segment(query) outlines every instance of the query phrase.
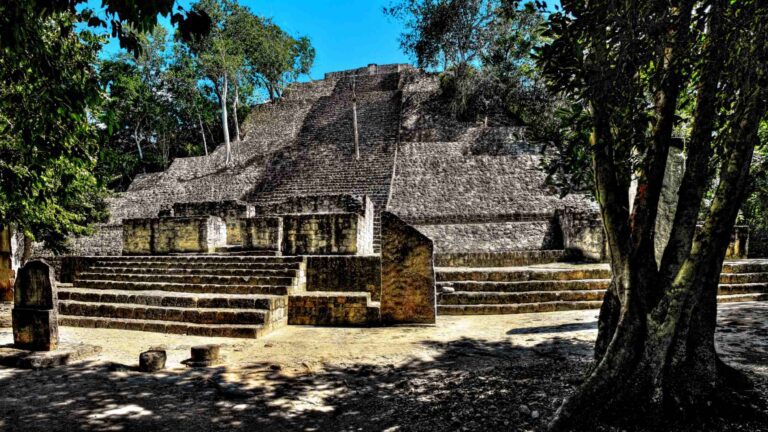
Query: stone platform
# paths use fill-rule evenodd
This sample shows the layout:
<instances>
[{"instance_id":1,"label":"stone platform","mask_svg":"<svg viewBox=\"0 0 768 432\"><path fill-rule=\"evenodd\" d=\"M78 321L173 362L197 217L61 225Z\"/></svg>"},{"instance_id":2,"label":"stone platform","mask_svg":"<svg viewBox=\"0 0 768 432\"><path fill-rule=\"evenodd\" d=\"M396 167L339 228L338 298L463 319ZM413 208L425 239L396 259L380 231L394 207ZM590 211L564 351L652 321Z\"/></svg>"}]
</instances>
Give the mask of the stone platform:
<instances>
[{"instance_id":1,"label":"stone platform","mask_svg":"<svg viewBox=\"0 0 768 432\"><path fill-rule=\"evenodd\" d=\"M438 314L447 315L503 314L558 311L584 309L598 309L602 303L603 296L610 283L611 273L608 264L550 263L537 265L510 267L437 267ZM737 260L724 263L718 297L719 303L768 300L768 260Z\"/></svg>"}]
</instances>

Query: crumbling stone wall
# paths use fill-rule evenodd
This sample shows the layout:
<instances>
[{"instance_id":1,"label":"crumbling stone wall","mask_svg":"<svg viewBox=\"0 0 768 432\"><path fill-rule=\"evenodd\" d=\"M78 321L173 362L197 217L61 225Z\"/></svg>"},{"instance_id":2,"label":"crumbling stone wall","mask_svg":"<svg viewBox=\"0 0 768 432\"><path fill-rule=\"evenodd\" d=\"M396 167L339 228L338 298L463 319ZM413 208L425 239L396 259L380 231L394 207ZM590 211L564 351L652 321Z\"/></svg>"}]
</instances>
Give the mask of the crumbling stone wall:
<instances>
[{"instance_id":1,"label":"crumbling stone wall","mask_svg":"<svg viewBox=\"0 0 768 432\"><path fill-rule=\"evenodd\" d=\"M436 316L436 300L434 266L434 248L431 240L415 228L407 224L395 215L385 211L382 215L382 265L381 318L383 323L434 323Z\"/></svg>"},{"instance_id":2,"label":"crumbling stone wall","mask_svg":"<svg viewBox=\"0 0 768 432\"><path fill-rule=\"evenodd\" d=\"M284 255L329 255L340 254L344 255L367 254L372 253L372 242L367 242L363 239L364 217L354 213L325 213L323 214L310 214L288 215L283 216L283 238L281 250Z\"/></svg>"},{"instance_id":3,"label":"crumbling stone wall","mask_svg":"<svg viewBox=\"0 0 768 432\"><path fill-rule=\"evenodd\" d=\"M229 200L227 201L201 202L175 203L172 208L172 215L176 217L187 217L216 216L221 218L225 221L227 230L226 237L226 243L229 245L243 245L244 237L241 227L241 219L255 216L254 207L238 200Z\"/></svg>"},{"instance_id":4,"label":"crumbling stone wall","mask_svg":"<svg viewBox=\"0 0 768 432\"><path fill-rule=\"evenodd\" d=\"M243 238L243 246L248 249L253 250L280 251L283 238L283 220L279 217L259 217L253 218L241 219Z\"/></svg>"},{"instance_id":5,"label":"crumbling stone wall","mask_svg":"<svg viewBox=\"0 0 768 432\"><path fill-rule=\"evenodd\" d=\"M209 216L211 217L172 217L137 219L128 219L123 222L123 238L124 242L123 253L127 255L182 253L206 253L213 252L219 247L226 245L226 225L220 217Z\"/></svg>"},{"instance_id":6,"label":"crumbling stone wall","mask_svg":"<svg viewBox=\"0 0 768 432\"><path fill-rule=\"evenodd\" d=\"M340 326L359 326L372 324L378 321L374 308L368 309L366 295L358 295L354 296L329 293L320 295L316 293L298 294L290 296L288 302L288 324L293 325Z\"/></svg>"},{"instance_id":7,"label":"crumbling stone wall","mask_svg":"<svg viewBox=\"0 0 768 432\"><path fill-rule=\"evenodd\" d=\"M368 292L373 301L379 301L381 296L381 258L377 256L308 256L306 267L306 291L339 292Z\"/></svg>"}]
</instances>

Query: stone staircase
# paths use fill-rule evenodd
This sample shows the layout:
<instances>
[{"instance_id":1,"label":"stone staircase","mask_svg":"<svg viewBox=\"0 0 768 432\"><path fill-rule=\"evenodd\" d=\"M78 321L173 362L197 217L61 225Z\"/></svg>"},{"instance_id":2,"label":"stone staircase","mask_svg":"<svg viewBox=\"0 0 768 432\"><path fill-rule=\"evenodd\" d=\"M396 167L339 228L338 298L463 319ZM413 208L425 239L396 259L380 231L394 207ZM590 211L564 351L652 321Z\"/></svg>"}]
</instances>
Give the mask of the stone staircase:
<instances>
[{"instance_id":1,"label":"stone staircase","mask_svg":"<svg viewBox=\"0 0 768 432\"><path fill-rule=\"evenodd\" d=\"M61 284L58 289L60 326L69 326L120 329L207 336L256 338L287 323L288 294L303 292L305 263L301 257L246 256L228 255L181 255L177 256L128 256L95 258L75 275L72 284Z\"/></svg>"},{"instance_id":2,"label":"stone staircase","mask_svg":"<svg viewBox=\"0 0 768 432\"><path fill-rule=\"evenodd\" d=\"M599 308L605 291L609 286L611 274L607 264L575 264L552 263L517 267L435 267L438 296L438 313L445 315L501 314L541 312ZM724 265L718 296L718 302L734 302L768 300L768 260L745 260L728 262Z\"/></svg>"}]
</instances>

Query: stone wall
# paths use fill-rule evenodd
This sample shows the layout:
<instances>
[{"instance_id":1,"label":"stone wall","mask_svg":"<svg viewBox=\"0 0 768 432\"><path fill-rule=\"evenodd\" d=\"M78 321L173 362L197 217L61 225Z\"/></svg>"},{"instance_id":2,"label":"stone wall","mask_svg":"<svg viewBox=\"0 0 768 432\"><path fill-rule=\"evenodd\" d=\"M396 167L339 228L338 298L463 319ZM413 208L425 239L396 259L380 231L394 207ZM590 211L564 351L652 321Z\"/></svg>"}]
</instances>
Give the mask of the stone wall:
<instances>
[{"instance_id":1,"label":"stone wall","mask_svg":"<svg viewBox=\"0 0 768 432\"><path fill-rule=\"evenodd\" d=\"M350 295L342 293L326 293L320 294L316 293L298 294L290 296L288 302L288 325L343 326L359 326L377 323L374 307L369 309L367 295Z\"/></svg>"},{"instance_id":2,"label":"stone wall","mask_svg":"<svg viewBox=\"0 0 768 432\"><path fill-rule=\"evenodd\" d=\"M762 229L755 227L751 227L750 232L749 245L748 252L749 258L763 258L768 257L768 230Z\"/></svg>"},{"instance_id":3,"label":"stone wall","mask_svg":"<svg viewBox=\"0 0 768 432\"><path fill-rule=\"evenodd\" d=\"M159 218L154 236L154 253L162 254L167 253L202 252L206 253L215 251L217 247L226 246L226 225L220 217L198 217L182 218L172 217L170 218Z\"/></svg>"},{"instance_id":4,"label":"stone wall","mask_svg":"<svg viewBox=\"0 0 768 432\"><path fill-rule=\"evenodd\" d=\"M275 202L258 204L254 208L254 213L261 216L266 215L300 214L319 213L357 213L361 215L366 215L367 206L370 204L370 199L365 196L361 198L345 194L329 195L319 195L299 196L289 197L283 200Z\"/></svg>"},{"instance_id":5,"label":"stone wall","mask_svg":"<svg viewBox=\"0 0 768 432\"><path fill-rule=\"evenodd\" d=\"M372 250L366 250L366 245L359 242L361 228L365 223L364 217L354 213L326 213L319 214L286 215L282 217L283 221L283 238L281 250L284 255L351 255L372 253Z\"/></svg>"},{"instance_id":6,"label":"stone wall","mask_svg":"<svg viewBox=\"0 0 768 432\"><path fill-rule=\"evenodd\" d=\"M281 217L259 217L253 218L241 219L241 230L243 233L243 245L246 249L255 250L260 250L279 251L281 247L283 238L283 222Z\"/></svg>"},{"instance_id":7,"label":"stone wall","mask_svg":"<svg viewBox=\"0 0 768 432\"><path fill-rule=\"evenodd\" d=\"M398 216L385 211L382 215L382 263L381 318L383 323L434 323L436 316L436 299L432 241L418 230L402 221Z\"/></svg>"},{"instance_id":8,"label":"stone wall","mask_svg":"<svg viewBox=\"0 0 768 432\"><path fill-rule=\"evenodd\" d=\"M436 252L443 253L472 252L502 252L520 250L545 250L562 248L561 234L551 220L542 220L538 221L485 223L462 223L452 224L414 225L418 230L433 240Z\"/></svg>"},{"instance_id":9,"label":"stone wall","mask_svg":"<svg viewBox=\"0 0 768 432\"><path fill-rule=\"evenodd\" d=\"M373 301L380 301L381 293L381 257L377 256L308 256L307 260L306 277L306 291L339 292L368 292Z\"/></svg>"},{"instance_id":10,"label":"stone wall","mask_svg":"<svg viewBox=\"0 0 768 432\"><path fill-rule=\"evenodd\" d=\"M145 218L143 219L127 219L123 220L122 231L122 239L123 241L122 254L127 255L148 255L154 252L155 239L154 237L157 230L158 219L154 218Z\"/></svg>"},{"instance_id":11,"label":"stone wall","mask_svg":"<svg viewBox=\"0 0 768 432\"><path fill-rule=\"evenodd\" d=\"M546 249L562 247L558 227L554 220L555 211L574 208L597 212L597 206L587 196L573 195L562 198L545 184L546 176L540 167L541 156L526 146L520 146L520 154L501 156L471 155L471 141L464 142L400 143L395 177L388 209L398 214L407 222L416 226L435 241L435 246L439 252L479 252L495 250Z\"/></svg>"},{"instance_id":12,"label":"stone wall","mask_svg":"<svg viewBox=\"0 0 768 432\"><path fill-rule=\"evenodd\" d=\"M600 215L590 212L568 211L558 212L559 224L563 234L563 245L566 252L571 259L597 261L603 261L609 259L609 254L606 242L607 240Z\"/></svg>"},{"instance_id":13,"label":"stone wall","mask_svg":"<svg viewBox=\"0 0 768 432\"><path fill-rule=\"evenodd\" d=\"M226 225L220 217L163 217L164 218L128 219L123 221L123 237L124 241L123 254L131 255L181 253L208 253L213 252L218 248L226 245Z\"/></svg>"},{"instance_id":14,"label":"stone wall","mask_svg":"<svg viewBox=\"0 0 768 432\"><path fill-rule=\"evenodd\" d=\"M227 229L227 236L226 241L228 245L242 245L244 238L241 228L241 219L252 217L256 214L253 206L238 200L229 200L227 201L175 203L172 208L171 216L181 217L217 216L221 218L225 221Z\"/></svg>"}]
</instances>

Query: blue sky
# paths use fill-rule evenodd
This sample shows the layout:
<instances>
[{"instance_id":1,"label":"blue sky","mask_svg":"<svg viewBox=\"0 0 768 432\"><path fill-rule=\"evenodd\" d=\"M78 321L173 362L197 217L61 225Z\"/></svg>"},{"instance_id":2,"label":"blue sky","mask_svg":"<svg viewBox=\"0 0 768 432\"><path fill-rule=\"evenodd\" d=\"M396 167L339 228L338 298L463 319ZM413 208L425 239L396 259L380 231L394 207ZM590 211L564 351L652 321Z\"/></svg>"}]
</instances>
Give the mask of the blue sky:
<instances>
[{"instance_id":1,"label":"blue sky","mask_svg":"<svg viewBox=\"0 0 768 432\"><path fill-rule=\"evenodd\" d=\"M321 79L326 72L348 69L364 66L370 63L386 64L391 63L408 63L409 59L400 49L399 38L402 28L400 23L384 15L381 9L390 3L389 0L239 0L240 4L248 6L257 15L270 17L279 25L294 36L309 36L317 53L311 75L313 79ZM118 52L119 46L115 40L105 47L103 55L108 56ZM178 3L186 8L193 2L189 0L182 0ZM91 5L99 6L101 0L91 0ZM170 27L168 20L163 20L164 25Z\"/></svg>"}]
</instances>

